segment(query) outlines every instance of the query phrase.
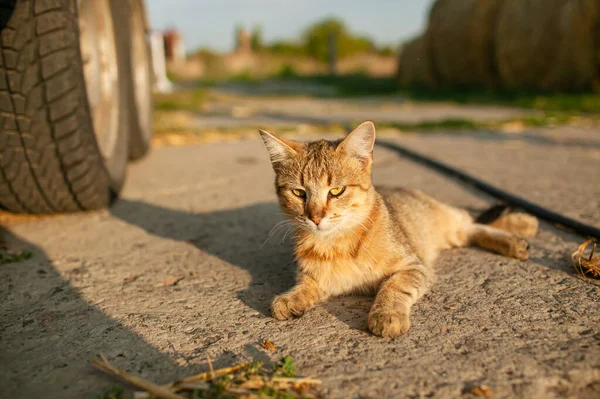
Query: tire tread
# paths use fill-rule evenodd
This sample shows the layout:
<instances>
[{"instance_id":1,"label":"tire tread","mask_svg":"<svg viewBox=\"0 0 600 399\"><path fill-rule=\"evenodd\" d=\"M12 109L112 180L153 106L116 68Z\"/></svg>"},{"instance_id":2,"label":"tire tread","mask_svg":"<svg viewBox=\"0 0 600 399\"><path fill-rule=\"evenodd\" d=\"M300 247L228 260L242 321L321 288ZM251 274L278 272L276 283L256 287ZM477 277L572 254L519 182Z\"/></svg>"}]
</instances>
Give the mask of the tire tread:
<instances>
[{"instance_id":1,"label":"tire tread","mask_svg":"<svg viewBox=\"0 0 600 399\"><path fill-rule=\"evenodd\" d=\"M110 201L110 181L94 137L87 101L77 34L78 25L68 0L20 0L1 35L0 46L0 137L0 205L8 210L16 212L39 213L71 212L106 207Z\"/></svg>"}]
</instances>

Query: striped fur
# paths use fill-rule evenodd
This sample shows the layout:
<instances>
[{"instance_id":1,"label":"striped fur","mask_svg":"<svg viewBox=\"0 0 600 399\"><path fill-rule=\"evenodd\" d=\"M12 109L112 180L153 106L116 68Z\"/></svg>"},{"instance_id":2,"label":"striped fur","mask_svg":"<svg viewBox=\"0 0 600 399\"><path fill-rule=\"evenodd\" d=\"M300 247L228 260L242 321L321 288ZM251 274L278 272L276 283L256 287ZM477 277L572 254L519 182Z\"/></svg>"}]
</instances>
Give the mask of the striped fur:
<instances>
[{"instance_id":1,"label":"striped fur","mask_svg":"<svg viewBox=\"0 0 600 399\"><path fill-rule=\"evenodd\" d=\"M281 208L293 222L295 234L295 253L299 271L297 285L287 293L275 298L272 307L274 318L281 319L299 316L314 306L330 297L350 293L366 293L377 294L369 316L369 329L377 336L396 337L410 329L410 308L427 290L433 282L433 264L440 251L448 248L475 245L509 256L526 260L528 244L525 239L536 234L538 221L529 215L514 213L506 214L488 225L479 224L465 211L442 203L417 190L381 187L375 188L371 181L372 151L375 138L375 128L372 122L364 122L343 141L318 141L302 143L285 140L262 130L261 135L269 152L276 176L275 185ZM339 196L332 195L338 188L346 188Z\"/></svg>"}]
</instances>

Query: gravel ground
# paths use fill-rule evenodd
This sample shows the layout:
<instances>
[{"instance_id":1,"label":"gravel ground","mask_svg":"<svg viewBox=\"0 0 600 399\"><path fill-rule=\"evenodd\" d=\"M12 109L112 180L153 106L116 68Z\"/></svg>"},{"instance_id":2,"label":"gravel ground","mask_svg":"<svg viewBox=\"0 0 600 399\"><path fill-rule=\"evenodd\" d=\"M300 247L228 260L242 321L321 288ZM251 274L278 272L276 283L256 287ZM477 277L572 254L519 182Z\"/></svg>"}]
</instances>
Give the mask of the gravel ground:
<instances>
[{"instance_id":1,"label":"gravel ground","mask_svg":"<svg viewBox=\"0 0 600 399\"><path fill-rule=\"evenodd\" d=\"M272 169L259 139L232 143L155 149L147 159L132 166L122 199L109 211L50 218L13 225L3 230L3 240L14 248L26 248L34 252L32 259L0 266L0 384L4 396L14 398L50 397L55 398L94 397L117 382L92 368L89 361L100 351L117 366L162 384L207 369L205 359L209 355L217 367L257 358L269 364L290 353L296 361L298 374L321 377L326 398L472 398L472 386L489 385L494 398L600 398L600 288L575 276L569 257L583 239L545 224L533 242L529 261L521 262L471 248L446 251L438 261L438 281L430 293L415 306L410 333L394 341L373 337L367 330L367 314L373 298L352 296L334 299L297 320L277 322L267 312L272 297L293 285L294 268L290 240L279 233L267 240L271 228L282 218L274 198ZM565 129L509 136L501 133L445 134L397 137L404 144L458 166L518 194L576 218L600 225L599 186L592 184L600 165L598 140L589 132ZM492 204L492 200L381 148L376 148L375 183L417 187L445 201L477 212ZM273 354L258 346L266 337L279 346ZM570 142L556 143L557 135Z\"/></svg>"}]
</instances>

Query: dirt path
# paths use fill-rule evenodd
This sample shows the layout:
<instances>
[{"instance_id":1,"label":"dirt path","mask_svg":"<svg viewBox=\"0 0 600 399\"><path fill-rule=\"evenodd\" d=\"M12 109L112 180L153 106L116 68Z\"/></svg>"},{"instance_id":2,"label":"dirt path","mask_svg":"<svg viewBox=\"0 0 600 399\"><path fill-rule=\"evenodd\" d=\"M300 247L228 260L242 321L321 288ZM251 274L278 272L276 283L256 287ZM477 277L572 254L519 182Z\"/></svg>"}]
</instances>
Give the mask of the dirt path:
<instances>
[{"instance_id":1,"label":"dirt path","mask_svg":"<svg viewBox=\"0 0 600 399\"><path fill-rule=\"evenodd\" d=\"M216 89L212 89L211 99L197 116L196 128L221 127L259 126L295 127L299 124L339 124L355 123L370 119L382 124L429 122L438 122L448 120L467 120L477 122L495 122L524 117L539 115L538 111L493 106L471 105L460 105L449 103L415 103L398 96L379 96L342 99L336 98L315 98L308 96L284 96L266 93Z\"/></svg>"},{"instance_id":2,"label":"dirt path","mask_svg":"<svg viewBox=\"0 0 600 399\"><path fill-rule=\"evenodd\" d=\"M55 398L93 397L116 382L91 368L89 361L100 351L118 366L160 383L207 369L205 358L210 355L216 367L258 358L269 364L290 353L296 361L298 374L321 377L327 398L470 398L469 387L487 384L497 398L591 398L600 397L600 288L576 277L568 257L583 239L543 224L539 235L532 241L531 258L524 263L471 248L445 252L438 262L439 280L431 292L414 308L412 330L396 342L377 338L365 330L371 298L355 296L335 299L297 320L277 322L267 314L272 297L293 285L294 268L289 238L280 233L267 240L272 227L281 219L272 188L273 175L265 152L258 139L233 143L155 149L149 158L132 166L122 199L109 211L45 219L15 225L4 231L4 242L34 251L32 259L0 266L0 384L4 396L14 398L50 397ZM501 133L404 136L396 139L560 211L600 226L599 202L600 187L589 183L600 168L599 139L585 128L565 128L503 137ZM375 183L417 187L455 205L477 211L489 206L491 200L378 147L374 175ZM279 346L273 354L260 348L259 342L266 337Z\"/></svg>"}]
</instances>

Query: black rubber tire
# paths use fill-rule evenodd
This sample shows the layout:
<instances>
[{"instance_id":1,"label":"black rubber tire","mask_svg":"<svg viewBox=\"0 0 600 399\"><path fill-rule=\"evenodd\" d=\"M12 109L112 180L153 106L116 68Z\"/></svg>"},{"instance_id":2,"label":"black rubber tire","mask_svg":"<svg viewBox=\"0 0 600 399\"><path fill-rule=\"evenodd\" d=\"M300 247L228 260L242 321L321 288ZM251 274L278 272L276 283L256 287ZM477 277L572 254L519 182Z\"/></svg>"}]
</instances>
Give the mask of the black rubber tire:
<instances>
[{"instance_id":1,"label":"black rubber tire","mask_svg":"<svg viewBox=\"0 0 600 399\"><path fill-rule=\"evenodd\" d=\"M13 12L16 5L16 0L0 0L0 31L5 27Z\"/></svg>"},{"instance_id":2,"label":"black rubber tire","mask_svg":"<svg viewBox=\"0 0 600 399\"><path fill-rule=\"evenodd\" d=\"M126 100L128 105L129 147L129 159L136 160L145 156L149 152L152 135L152 90L153 74L149 43L147 39L148 24L144 0L111 0L117 41L117 49L120 66L120 78L126 87ZM147 82L146 87L136 85L135 74L140 72L145 73L143 77ZM134 48L141 44L135 40L137 34L141 36L143 43L140 48ZM146 62L146 68L136 68L136 62ZM136 60L135 56L141 51L143 60ZM137 102L135 96L140 96ZM145 112L140 108L144 108Z\"/></svg>"},{"instance_id":3,"label":"black rubber tire","mask_svg":"<svg viewBox=\"0 0 600 399\"><path fill-rule=\"evenodd\" d=\"M114 152L108 158L101 155L93 130L92 115L88 104L79 39L76 0L19 0L10 19L0 35L0 206L10 211L24 213L44 213L73 212L107 207L116 197L122 185L127 161L127 120L119 116L119 132Z\"/></svg>"}]
</instances>

